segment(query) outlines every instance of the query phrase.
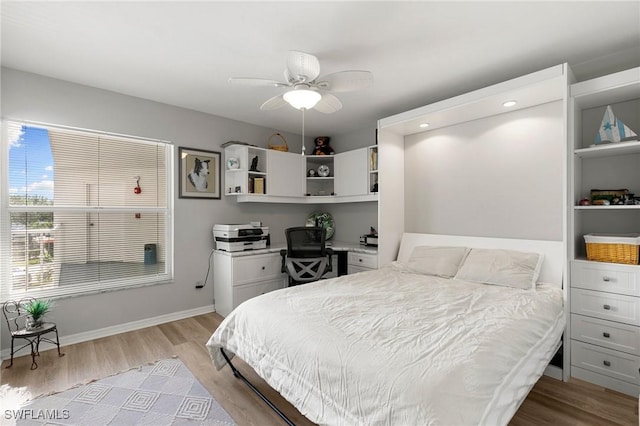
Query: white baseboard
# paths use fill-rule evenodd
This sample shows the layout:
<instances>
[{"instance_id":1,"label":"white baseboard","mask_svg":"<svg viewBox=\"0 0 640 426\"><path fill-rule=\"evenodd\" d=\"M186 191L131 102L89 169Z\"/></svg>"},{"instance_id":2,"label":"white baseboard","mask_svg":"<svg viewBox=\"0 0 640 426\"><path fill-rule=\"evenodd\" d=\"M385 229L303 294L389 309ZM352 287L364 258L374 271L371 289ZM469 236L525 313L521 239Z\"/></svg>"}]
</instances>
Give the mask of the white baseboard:
<instances>
[{"instance_id":1,"label":"white baseboard","mask_svg":"<svg viewBox=\"0 0 640 426\"><path fill-rule=\"evenodd\" d=\"M126 332L132 331L144 328L178 320L208 313L215 312L214 305L203 306L203 307L186 310L130 322L117 325L66 336L60 335L60 346L66 346ZM0 360L9 359L11 354L10 348L0 351ZM55 348L55 345L43 342L40 348L41 351ZM28 354L28 350L22 350L13 356L22 356Z\"/></svg>"}]
</instances>

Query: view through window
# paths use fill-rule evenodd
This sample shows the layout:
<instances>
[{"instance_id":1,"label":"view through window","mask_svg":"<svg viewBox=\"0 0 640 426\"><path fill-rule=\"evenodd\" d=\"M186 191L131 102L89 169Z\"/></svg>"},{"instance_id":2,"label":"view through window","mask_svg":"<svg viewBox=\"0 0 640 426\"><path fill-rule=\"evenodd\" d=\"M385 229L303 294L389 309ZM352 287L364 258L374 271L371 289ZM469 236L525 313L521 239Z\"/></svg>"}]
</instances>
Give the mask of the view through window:
<instances>
[{"instance_id":1,"label":"view through window","mask_svg":"<svg viewBox=\"0 0 640 426\"><path fill-rule=\"evenodd\" d=\"M57 296L166 281L171 279L171 199L170 194L172 146L168 143L73 129L5 121L5 162L8 166L3 168L2 236L2 299L24 295Z\"/></svg>"}]
</instances>

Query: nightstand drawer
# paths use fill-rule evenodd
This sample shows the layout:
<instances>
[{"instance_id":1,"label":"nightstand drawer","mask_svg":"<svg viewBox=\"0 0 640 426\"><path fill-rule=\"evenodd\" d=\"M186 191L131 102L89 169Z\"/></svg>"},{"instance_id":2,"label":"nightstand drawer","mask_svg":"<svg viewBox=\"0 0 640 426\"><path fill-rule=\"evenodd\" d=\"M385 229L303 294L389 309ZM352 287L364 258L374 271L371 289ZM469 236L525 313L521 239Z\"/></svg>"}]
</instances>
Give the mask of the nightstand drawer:
<instances>
[{"instance_id":1,"label":"nightstand drawer","mask_svg":"<svg viewBox=\"0 0 640 426\"><path fill-rule=\"evenodd\" d=\"M266 280L266 279L275 278L282 276L281 267L282 262L280 254L268 254L264 255L254 255L235 258L233 262L234 274L235 280L233 284L235 286L247 283Z\"/></svg>"},{"instance_id":2,"label":"nightstand drawer","mask_svg":"<svg viewBox=\"0 0 640 426\"><path fill-rule=\"evenodd\" d=\"M593 344L636 355L640 355L640 327L579 315L571 314L571 338L577 340L587 343Z\"/></svg>"},{"instance_id":3,"label":"nightstand drawer","mask_svg":"<svg viewBox=\"0 0 640 426\"><path fill-rule=\"evenodd\" d=\"M639 301L637 297L606 293L578 288L573 288L571 291L571 313L589 316L614 321L622 322L626 324L640 325L640 312L638 312L638 303Z\"/></svg>"},{"instance_id":4,"label":"nightstand drawer","mask_svg":"<svg viewBox=\"0 0 640 426\"><path fill-rule=\"evenodd\" d=\"M640 296L640 289L639 268L635 266L583 261L573 261L571 268L571 286L574 288L579 288L602 291L612 293Z\"/></svg>"},{"instance_id":5,"label":"nightstand drawer","mask_svg":"<svg viewBox=\"0 0 640 426\"><path fill-rule=\"evenodd\" d=\"M348 252L348 264L350 265L362 267L372 269L377 269L377 255L353 252Z\"/></svg>"},{"instance_id":6,"label":"nightstand drawer","mask_svg":"<svg viewBox=\"0 0 640 426\"><path fill-rule=\"evenodd\" d=\"M640 384L640 357L572 340L571 345L571 364L574 366L637 385Z\"/></svg>"},{"instance_id":7,"label":"nightstand drawer","mask_svg":"<svg viewBox=\"0 0 640 426\"><path fill-rule=\"evenodd\" d=\"M573 288L571 291L571 312L574 313L614 321L640 326L640 314L638 310L639 299L637 297L613 294Z\"/></svg>"}]
</instances>

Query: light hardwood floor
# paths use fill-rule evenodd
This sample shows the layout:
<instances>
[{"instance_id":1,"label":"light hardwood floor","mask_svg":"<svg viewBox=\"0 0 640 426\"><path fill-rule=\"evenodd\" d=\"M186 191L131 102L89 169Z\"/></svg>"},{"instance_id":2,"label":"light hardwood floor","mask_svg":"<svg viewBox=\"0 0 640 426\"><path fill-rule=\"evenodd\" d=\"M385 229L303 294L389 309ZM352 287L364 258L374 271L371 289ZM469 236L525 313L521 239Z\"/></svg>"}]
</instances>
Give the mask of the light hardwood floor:
<instances>
[{"instance_id":1,"label":"light hardwood floor","mask_svg":"<svg viewBox=\"0 0 640 426\"><path fill-rule=\"evenodd\" d=\"M80 383L103 377L172 356L178 356L234 419L238 425L280 426L284 423L254 394L226 368L218 372L212 365L205 344L222 319L218 314L211 313L152 327L64 347L65 356L59 358L55 349L42 352L38 361L39 369L30 370L30 355L15 358L13 368L5 369L8 361L2 363L0 383L16 387L26 387L34 395L61 391ZM577 380L564 383L544 376L535 386L510 423L515 426L538 425L638 425L638 400L631 397ZM309 421L260 379L248 366L239 360L233 364L298 425L313 425Z\"/></svg>"}]
</instances>

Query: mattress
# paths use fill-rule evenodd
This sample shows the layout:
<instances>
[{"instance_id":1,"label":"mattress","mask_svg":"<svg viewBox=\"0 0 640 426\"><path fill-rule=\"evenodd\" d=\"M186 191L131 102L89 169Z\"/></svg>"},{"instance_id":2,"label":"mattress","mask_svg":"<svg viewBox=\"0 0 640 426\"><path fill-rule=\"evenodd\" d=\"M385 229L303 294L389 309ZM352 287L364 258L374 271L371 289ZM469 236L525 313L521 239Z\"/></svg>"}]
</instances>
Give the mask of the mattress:
<instances>
[{"instance_id":1,"label":"mattress","mask_svg":"<svg viewBox=\"0 0 640 426\"><path fill-rule=\"evenodd\" d=\"M356 425L440 424L447 425L507 424L552 357L565 325L561 289L540 283L535 291L480 284L406 272L393 264L376 271L359 273L271 292L247 301L234 310L221 324L206 344L217 368L222 368L225 362L219 351L221 347L243 359L268 383L312 421L319 424Z\"/></svg>"}]
</instances>

